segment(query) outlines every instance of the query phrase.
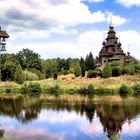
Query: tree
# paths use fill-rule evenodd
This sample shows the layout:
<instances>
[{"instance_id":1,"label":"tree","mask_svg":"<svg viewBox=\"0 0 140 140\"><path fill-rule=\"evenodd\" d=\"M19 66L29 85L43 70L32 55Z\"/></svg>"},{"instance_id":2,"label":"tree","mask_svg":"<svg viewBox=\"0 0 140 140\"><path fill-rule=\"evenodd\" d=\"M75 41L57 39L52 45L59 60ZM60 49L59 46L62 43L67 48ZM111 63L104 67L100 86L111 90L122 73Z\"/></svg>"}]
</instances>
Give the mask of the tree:
<instances>
[{"instance_id":1,"label":"tree","mask_svg":"<svg viewBox=\"0 0 140 140\"><path fill-rule=\"evenodd\" d=\"M14 77L14 81L19 84L22 84L24 81L24 75L21 67L20 64L19 64L16 69L15 76Z\"/></svg>"},{"instance_id":2,"label":"tree","mask_svg":"<svg viewBox=\"0 0 140 140\"><path fill-rule=\"evenodd\" d=\"M14 76L15 74L16 68L19 62L18 61L16 58L17 57L13 54L3 54L1 59L2 69L2 74L1 72L2 76L2 80L4 81L9 80L14 80Z\"/></svg>"},{"instance_id":3,"label":"tree","mask_svg":"<svg viewBox=\"0 0 140 140\"><path fill-rule=\"evenodd\" d=\"M106 63L106 64L102 72L102 77L104 78L108 78L112 76L112 71L111 67L109 63Z\"/></svg>"},{"instance_id":4,"label":"tree","mask_svg":"<svg viewBox=\"0 0 140 140\"><path fill-rule=\"evenodd\" d=\"M55 72L53 75L54 80L57 80L58 76L57 72L56 74Z\"/></svg>"},{"instance_id":5,"label":"tree","mask_svg":"<svg viewBox=\"0 0 140 140\"><path fill-rule=\"evenodd\" d=\"M78 77L81 75L81 68L79 64L80 63L76 63L75 67L74 68L74 74L77 78Z\"/></svg>"},{"instance_id":6,"label":"tree","mask_svg":"<svg viewBox=\"0 0 140 140\"><path fill-rule=\"evenodd\" d=\"M86 70L93 70L95 65L95 60L93 56L92 52L90 52L89 55L86 56L85 62Z\"/></svg>"},{"instance_id":7,"label":"tree","mask_svg":"<svg viewBox=\"0 0 140 140\"><path fill-rule=\"evenodd\" d=\"M40 57L36 52L35 54L32 50L26 49L24 49L20 51L16 54L18 61L19 59L20 65L21 65L23 69L28 69L28 70L32 69L36 69L40 71L42 70L41 59L38 57Z\"/></svg>"},{"instance_id":8,"label":"tree","mask_svg":"<svg viewBox=\"0 0 140 140\"><path fill-rule=\"evenodd\" d=\"M81 57L80 61L81 73L82 77L86 76L85 75L85 71L86 67L85 66L85 62L83 58Z\"/></svg>"}]
</instances>

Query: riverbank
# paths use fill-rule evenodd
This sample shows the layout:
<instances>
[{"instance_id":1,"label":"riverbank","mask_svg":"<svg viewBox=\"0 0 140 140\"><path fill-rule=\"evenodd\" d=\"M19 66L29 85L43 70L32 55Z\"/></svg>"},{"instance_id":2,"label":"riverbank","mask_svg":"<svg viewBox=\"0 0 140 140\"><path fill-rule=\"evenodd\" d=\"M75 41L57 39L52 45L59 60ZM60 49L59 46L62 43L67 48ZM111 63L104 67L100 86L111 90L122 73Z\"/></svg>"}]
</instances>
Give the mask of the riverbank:
<instances>
[{"instance_id":1,"label":"riverbank","mask_svg":"<svg viewBox=\"0 0 140 140\"><path fill-rule=\"evenodd\" d=\"M78 78L71 74L63 76L59 76L57 80L55 80L52 78L44 80L36 81L29 82L29 81L24 82L24 84L20 85L13 82L1 82L0 85L0 95L1 97L14 95L15 97L27 95L45 95L47 98L48 94L50 96L60 96L66 93L70 96L72 95L77 96L81 95L85 96L86 95L91 96L96 95L100 96L107 95L105 96L110 96L114 95L116 99L116 95L128 95L130 96L139 95L140 91L140 74L136 73L138 74L132 75L126 75L118 77L113 77L105 79L99 77L90 79L88 78L82 77L78 77ZM123 89L120 91L121 87Z\"/></svg>"},{"instance_id":2,"label":"riverbank","mask_svg":"<svg viewBox=\"0 0 140 140\"><path fill-rule=\"evenodd\" d=\"M87 96L75 95L63 94L58 97L50 95L41 95L40 98L42 101L47 102L53 102L58 101L63 103L74 104L88 104L89 102L97 104L100 103L104 104L103 103L119 104L126 103L130 104L128 103L135 103L140 104L140 97L134 97L130 96L126 97L125 98L118 95L114 96L100 96L96 95L91 97Z\"/></svg>"}]
</instances>

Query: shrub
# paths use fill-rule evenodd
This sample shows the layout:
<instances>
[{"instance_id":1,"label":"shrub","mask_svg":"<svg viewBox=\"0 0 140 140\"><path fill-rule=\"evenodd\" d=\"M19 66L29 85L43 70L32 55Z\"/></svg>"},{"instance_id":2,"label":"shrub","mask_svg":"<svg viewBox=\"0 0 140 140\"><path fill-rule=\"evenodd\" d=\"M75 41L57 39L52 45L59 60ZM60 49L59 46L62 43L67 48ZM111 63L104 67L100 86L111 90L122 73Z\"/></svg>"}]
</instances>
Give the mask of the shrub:
<instances>
[{"instance_id":1,"label":"shrub","mask_svg":"<svg viewBox=\"0 0 140 140\"><path fill-rule=\"evenodd\" d=\"M122 69L119 67L112 67L112 76L120 76L122 73Z\"/></svg>"},{"instance_id":2,"label":"shrub","mask_svg":"<svg viewBox=\"0 0 140 140\"><path fill-rule=\"evenodd\" d=\"M107 62L102 72L102 77L104 78L108 78L112 76L112 71L111 67Z\"/></svg>"},{"instance_id":3,"label":"shrub","mask_svg":"<svg viewBox=\"0 0 140 140\"><path fill-rule=\"evenodd\" d=\"M27 94L33 93L37 94L41 93L41 89L40 84L36 82L37 83L28 83L30 84L25 83L22 87L21 89L21 93L25 94L29 95Z\"/></svg>"},{"instance_id":4,"label":"shrub","mask_svg":"<svg viewBox=\"0 0 140 140\"><path fill-rule=\"evenodd\" d=\"M124 85L121 85L120 89L119 87L119 92L121 96L125 96L129 94L130 92L130 90L128 86L123 84Z\"/></svg>"},{"instance_id":5,"label":"shrub","mask_svg":"<svg viewBox=\"0 0 140 140\"><path fill-rule=\"evenodd\" d=\"M94 86L91 84L89 84L87 88L87 94L89 95L93 95L94 91Z\"/></svg>"},{"instance_id":6,"label":"shrub","mask_svg":"<svg viewBox=\"0 0 140 140\"><path fill-rule=\"evenodd\" d=\"M78 89L78 93L82 95L86 95L87 93L87 88L85 87L80 87L82 88Z\"/></svg>"},{"instance_id":7,"label":"shrub","mask_svg":"<svg viewBox=\"0 0 140 140\"><path fill-rule=\"evenodd\" d=\"M19 64L16 69L16 71L14 77L14 81L19 84L22 84L24 81L24 77L22 69L20 65L21 64Z\"/></svg>"},{"instance_id":8,"label":"shrub","mask_svg":"<svg viewBox=\"0 0 140 140\"><path fill-rule=\"evenodd\" d=\"M11 88L5 88L5 92L7 93L11 93Z\"/></svg>"},{"instance_id":9,"label":"shrub","mask_svg":"<svg viewBox=\"0 0 140 140\"><path fill-rule=\"evenodd\" d=\"M89 70L87 74L87 78L94 78L98 76L98 75L97 71L91 70Z\"/></svg>"},{"instance_id":10,"label":"shrub","mask_svg":"<svg viewBox=\"0 0 140 140\"><path fill-rule=\"evenodd\" d=\"M40 93L41 92L41 88L39 83L35 82L37 83L30 83L28 86L32 93Z\"/></svg>"},{"instance_id":11,"label":"shrub","mask_svg":"<svg viewBox=\"0 0 140 140\"><path fill-rule=\"evenodd\" d=\"M122 74L126 74L133 75L135 72L135 67L131 66L126 66L122 68Z\"/></svg>"},{"instance_id":12,"label":"shrub","mask_svg":"<svg viewBox=\"0 0 140 140\"><path fill-rule=\"evenodd\" d=\"M134 94L136 95L140 95L140 84L136 83L138 84L135 84L133 88L134 90Z\"/></svg>"},{"instance_id":13,"label":"shrub","mask_svg":"<svg viewBox=\"0 0 140 140\"><path fill-rule=\"evenodd\" d=\"M25 82L26 81L30 81L39 80L39 78L37 74L27 70L26 70L24 71L23 72Z\"/></svg>"},{"instance_id":14,"label":"shrub","mask_svg":"<svg viewBox=\"0 0 140 140\"><path fill-rule=\"evenodd\" d=\"M61 92L60 86L56 84L55 86L49 87L47 88L46 92L50 94L57 95Z\"/></svg>"}]
</instances>

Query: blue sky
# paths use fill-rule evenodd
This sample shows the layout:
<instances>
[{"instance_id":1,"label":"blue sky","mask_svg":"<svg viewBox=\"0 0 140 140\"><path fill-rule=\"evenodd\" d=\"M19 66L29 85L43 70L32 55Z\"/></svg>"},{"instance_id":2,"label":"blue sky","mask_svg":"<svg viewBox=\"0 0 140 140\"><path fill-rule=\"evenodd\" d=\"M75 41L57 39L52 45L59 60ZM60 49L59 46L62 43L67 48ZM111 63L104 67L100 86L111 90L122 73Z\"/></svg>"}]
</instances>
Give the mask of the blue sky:
<instances>
[{"instance_id":1,"label":"blue sky","mask_svg":"<svg viewBox=\"0 0 140 140\"><path fill-rule=\"evenodd\" d=\"M139 55L140 49L140 9L140 0L0 0L0 22L3 30L6 30L11 37L7 40L7 52L12 53L16 53L24 48L28 48L40 54L41 58L47 59L48 58L54 58L59 57L63 58L74 57L84 57L91 51L96 58L102 46L102 42L105 37L108 30L109 21L111 16L118 37L119 37L122 44L122 47L125 53L129 50L134 57L140 59Z\"/></svg>"}]
</instances>

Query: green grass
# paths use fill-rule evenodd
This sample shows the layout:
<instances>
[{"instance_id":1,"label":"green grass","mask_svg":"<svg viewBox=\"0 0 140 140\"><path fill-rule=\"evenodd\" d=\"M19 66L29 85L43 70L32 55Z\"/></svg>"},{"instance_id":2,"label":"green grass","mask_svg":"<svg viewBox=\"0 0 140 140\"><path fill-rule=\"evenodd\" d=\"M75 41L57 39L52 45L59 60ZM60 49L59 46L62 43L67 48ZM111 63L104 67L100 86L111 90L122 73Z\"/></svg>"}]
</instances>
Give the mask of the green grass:
<instances>
[{"instance_id":1,"label":"green grass","mask_svg":"<svg viewBox=\"0 0 140 140\"><path fill-rule=\"evenodd\" d=\"M94 78L79 77L75 77L73 74L65 75L58 76L58 78L59 79L55 80L52 78L50 78L45 80L35 81L31 81L34 83L39 83L41 87L41 89L45 90L45 88L54 87L57 85L59 86L59 87L63 92L64 93L73 93L79 89L81 88L88 87L88 85L92 84L97 92L96 88L97 89L99 90L109 91L113 90L116 92L117 92L121 85L125 84L126 85L130 87L133 87L136 83L140 83L140 73L138 73L134 75L125 75L118 77L113 77L105 79L100 77ZM17 94L20 92L20 88L24 85L19 85L13 82L1 82L0 85L0 93L1 97L4 93L7 94L11 95L13 94ZM26 81L25 83L31 83L27 81ZM113 95L115 94L114 92Z\"/></svg>"}]
</instances>

